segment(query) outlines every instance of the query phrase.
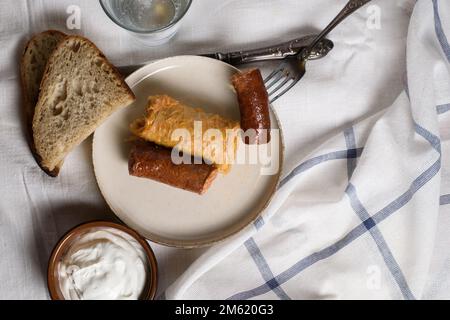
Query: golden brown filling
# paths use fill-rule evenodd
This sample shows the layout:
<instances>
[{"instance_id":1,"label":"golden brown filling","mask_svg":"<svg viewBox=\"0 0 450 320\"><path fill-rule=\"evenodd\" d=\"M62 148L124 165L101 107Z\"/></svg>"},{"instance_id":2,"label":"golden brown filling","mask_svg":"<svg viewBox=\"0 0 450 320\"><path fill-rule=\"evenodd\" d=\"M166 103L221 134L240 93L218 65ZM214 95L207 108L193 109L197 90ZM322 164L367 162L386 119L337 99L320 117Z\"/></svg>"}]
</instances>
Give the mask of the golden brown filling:
<instances>
[{"instance_id":1,"label":"golden brown filling","mask_svg":"<svg viewBox=\"0 0 450 320\"><path fill-rule=\"evenodd\" d=\"M132 123L130 128L133 134L145 140L170 148L174 148L195 157L199 157L210 163L215 164L221 173L228 173L236 157L239 131L240 127L239 122L225 118L215 114L207 113L201 109L189 107L166 95L149 97L148 105L145 117L137 120Z\"/></svg>"}]
</instances>

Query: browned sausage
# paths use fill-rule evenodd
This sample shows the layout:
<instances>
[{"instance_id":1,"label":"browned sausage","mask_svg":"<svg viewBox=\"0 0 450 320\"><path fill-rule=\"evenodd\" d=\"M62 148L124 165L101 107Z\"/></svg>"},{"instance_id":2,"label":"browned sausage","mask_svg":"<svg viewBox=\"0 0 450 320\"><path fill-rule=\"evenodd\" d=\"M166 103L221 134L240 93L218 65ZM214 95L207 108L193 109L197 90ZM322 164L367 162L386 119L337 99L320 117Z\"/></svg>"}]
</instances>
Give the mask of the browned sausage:
<instances>
[{"instance_id":1,"label":"browned sausage","mask_svg":"<svg viewBox=\"0 0 450 320\"><path fill-rule=\"evenodd\" d=\"M254 130L254 135L245 136L245 144L264 144L270 142L270 131L271 125L270 118L268 94L261 74L258 69L251 69L240 74L239 72L232 77L232 83L237 93L239 103L241 118L241 128L245 131L252 129Z\"/></svg>"},{"instance_id":2,"label":"browned sausage","mask_svg":"<svg viewBox=\"0 0 450 320\"><path fill-rule=\"evenodd\" d=\"M151 179L178 188L201 194L205 193L211 185L217 175L218 171L216 167L204 163L195 165L193 160L191 164L183 164L177 165L173 163L171 156L172 150L152 143L141 140L135 140L130 153L129 162L129 174L133 176Z\"/></svg>"}]
</instances>

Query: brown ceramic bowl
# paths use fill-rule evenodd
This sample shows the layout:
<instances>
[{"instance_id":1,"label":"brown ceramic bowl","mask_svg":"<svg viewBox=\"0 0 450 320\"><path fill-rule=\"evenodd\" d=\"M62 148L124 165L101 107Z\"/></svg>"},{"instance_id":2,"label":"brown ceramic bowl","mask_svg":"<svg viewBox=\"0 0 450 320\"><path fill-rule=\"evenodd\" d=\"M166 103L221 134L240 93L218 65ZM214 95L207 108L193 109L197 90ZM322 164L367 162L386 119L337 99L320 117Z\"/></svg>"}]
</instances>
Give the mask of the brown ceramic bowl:
<instances>
[{"instance_id":1,"label":"brown ceramic bowl","mask_svg":"<svg viewBox=\"0 0 450 320\"><path fill-rule=\"evenodd\" d=\"M65 300L59 286L59 280L57 270L58 264L63 256L67 251L75 240L82 234L92 229L111 228L119 230L126 233L136 239L141 245L146 253L148 261L148 268L147 283L139 300L151 300L155 298L157 287L157 264L155 256L151 248L144 238L135 231L123 225L111 222L103 221L92 221L94 222L85 223L78 226L71 230L62 237L52 252L49 262L47 276L48 289L52 300Z\"/></svg>"}]
</instances>

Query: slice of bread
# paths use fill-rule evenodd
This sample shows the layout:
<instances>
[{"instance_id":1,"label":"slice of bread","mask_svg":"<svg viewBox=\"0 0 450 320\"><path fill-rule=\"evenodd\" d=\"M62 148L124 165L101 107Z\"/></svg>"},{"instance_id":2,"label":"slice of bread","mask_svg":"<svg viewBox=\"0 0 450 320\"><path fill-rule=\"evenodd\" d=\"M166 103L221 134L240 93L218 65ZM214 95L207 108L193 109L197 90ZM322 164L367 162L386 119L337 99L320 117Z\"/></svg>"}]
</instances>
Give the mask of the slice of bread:
<instances>
[{"instance_id":1,"label":"slice of bread","mask_svg":"<svg viewBox=\"0 0 450 320\"><path fill-rule=\"evenodd\" d=\"M135 100L135 96L116 69L108 61L100 50L91 41L79 36L69 36L61 41L50 57L41 83L39 99L36 107L32 125L33 135L36 151L40 158L40 166L47 172L53 172L70 151L91 135L100 124L115 111L130 104Z\"/></svg>"},{"instance_id":2,"label":"slice of bread","mask_svg":"<svg viewBox=\"0 0 450 320\"><path fill-rule=\"evenodd\" d=\"M36 35L27 43L21 59L20 69L22 85L25 121L27 126L27 138L33 155L39 164L40 160L36 153L32 136L32 125L35 109L38 99L40 86L47 62L51 54L56 48L59 42L67 36L63 33L58 31L50 30ZM54 172L47 172L52 176L56 175L63 163L56 165Z\"/></svg>"}]
</instances>

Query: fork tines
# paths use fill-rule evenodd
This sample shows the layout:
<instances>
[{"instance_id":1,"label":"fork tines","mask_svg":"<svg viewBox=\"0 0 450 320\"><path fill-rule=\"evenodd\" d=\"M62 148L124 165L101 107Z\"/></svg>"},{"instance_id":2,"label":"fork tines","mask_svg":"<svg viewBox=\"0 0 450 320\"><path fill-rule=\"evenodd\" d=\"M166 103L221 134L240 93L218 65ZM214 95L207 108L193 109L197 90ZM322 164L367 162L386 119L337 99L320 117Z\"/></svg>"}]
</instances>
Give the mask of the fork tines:
<instances>
[{"instance_id":1,"label":"fork tines","mask_svg":"<svg viewBox=\"0 0 450 320\"><path fill-rule=\"evenodd\" d=\"M301 77L300 70L293 70L291 65L287 63L282 63L279 67L272 72L264 81L265 86L268 91L270 102L272 103L282 96L294 86L298 81Z\"/></svg>"}]
</instances>

